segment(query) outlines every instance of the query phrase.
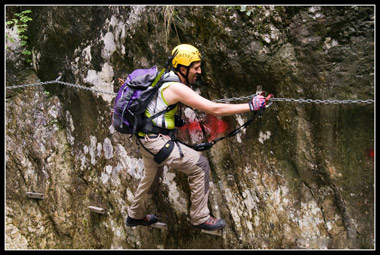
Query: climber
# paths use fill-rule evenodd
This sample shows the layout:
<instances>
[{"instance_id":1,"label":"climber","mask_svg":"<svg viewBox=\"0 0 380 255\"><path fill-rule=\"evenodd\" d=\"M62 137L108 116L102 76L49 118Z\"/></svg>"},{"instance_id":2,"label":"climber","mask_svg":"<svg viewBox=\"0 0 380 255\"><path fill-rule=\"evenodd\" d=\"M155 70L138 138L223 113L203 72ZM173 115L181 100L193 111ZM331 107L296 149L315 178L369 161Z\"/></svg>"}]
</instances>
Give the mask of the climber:
<instances>
[{"instance_id":1,"label":"climber","mask_svg":"<svg viewBox=\"0 0 380 255\"><path fill-rule=\"evenodd\" d=\"M128 216L126 222L127 226L145 225L146 226L157 222L158 218L153 214L146 214L147 204L153 193L157 190L159 179L162 175L164 165L185 173L188 177L189 185L191 192L190 199L191 203L190 212L191 223L194 227L207 230L215 230L222 229L225 225L224 219L217 219L211 216L208 207L209 184L210 178L210 168L208 159L197 151L187 146L177 144L166 159L162 163L157 164L154 159L154 154L156 154L172 139L171 135L155 134L146 134L139 132L138 136L135 141L143 158L145 173L140 182L135 195L134 200L128 211ZM210 114L216 116L225 116L259 110L265 103L265 98L260 95L255 96L249 103L239 104L235 104L215 103L199 95L189 87L199 79L201 74L201 54L194 46L187 44L181 44L173 49L172 54L176 53L172 61L172 65L175 70L170 72L170 75L177 75L181 82L168 82L163 84L159 91L157 100L152 100L146 112L147 116L151 116L154 112L158 112L170 105L181 103L190 107ZM172 111L167 113L158 120L154 119L154 123L174 130L175 126L174 114L177 108L174 108Z\"/></svg>"}]
</instances>

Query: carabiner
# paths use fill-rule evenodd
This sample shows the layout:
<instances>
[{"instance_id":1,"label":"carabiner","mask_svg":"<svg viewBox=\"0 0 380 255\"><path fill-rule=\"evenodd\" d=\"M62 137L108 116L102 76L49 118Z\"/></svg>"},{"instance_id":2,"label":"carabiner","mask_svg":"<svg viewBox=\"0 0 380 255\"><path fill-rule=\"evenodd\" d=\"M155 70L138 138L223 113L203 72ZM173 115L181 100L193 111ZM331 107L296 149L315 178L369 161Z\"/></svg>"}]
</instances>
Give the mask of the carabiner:
<instances>
[{"instance_id":1,"label":"carabiner","mask_svg":"<svg viewBox=\"0 0 380 255\"><path fill-rule=\"evenodd\" d=\"M265 108L267 108L273 104L273 102L270 102L268 105L267 103L272 96L273 98L273 94L269 94L266 98L265 101L264 106L265 104Z\"/></svg>"}]
</instances>

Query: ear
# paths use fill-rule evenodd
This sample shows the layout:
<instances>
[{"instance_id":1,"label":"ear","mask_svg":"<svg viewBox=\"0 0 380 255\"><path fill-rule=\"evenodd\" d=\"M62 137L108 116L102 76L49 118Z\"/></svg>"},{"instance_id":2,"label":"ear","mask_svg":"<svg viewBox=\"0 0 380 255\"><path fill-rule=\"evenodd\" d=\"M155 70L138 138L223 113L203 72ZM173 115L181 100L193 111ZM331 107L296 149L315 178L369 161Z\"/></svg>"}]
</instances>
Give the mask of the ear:
<instances>
[{"instance_id":1,"label":"ear","mask_svg":"<svg viewBox=\"0 0 380 255\"><path fill-rule=\"evenodd\" d=\"M187 68L183 66L182 66L179 68L180 72L180 73L185 74L186 74L187 70Z\"/></svg>"}]
</instances>

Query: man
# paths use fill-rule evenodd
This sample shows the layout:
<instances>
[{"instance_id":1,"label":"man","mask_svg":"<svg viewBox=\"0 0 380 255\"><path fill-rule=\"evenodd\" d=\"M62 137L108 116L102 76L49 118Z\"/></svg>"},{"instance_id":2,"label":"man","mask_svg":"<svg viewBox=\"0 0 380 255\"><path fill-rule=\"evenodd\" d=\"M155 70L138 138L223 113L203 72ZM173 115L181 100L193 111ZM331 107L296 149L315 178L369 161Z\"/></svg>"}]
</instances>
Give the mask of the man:
<instances>
[{"instance_id":1,"label":"man","mask_svg":"<svg viewBox=\"0 0 380 255\"><path fill-rule=\"evenodd\" d=\"M177 144L166 159L162 163L158 164L154 161L154 157L166 144L172 137L161 134L146 134L139 132L136 142L143 157L145 173L140 182L133 203L129 209L126 222L127 226L146 225L151 225L159 220L154 214L146 214L147 203L157 189L159 178L162 174L164 165L185 173L188 177L191 193L190 197L191 203L190 214L191 224L195 227L208 230L215 230L222 229L225 225L224 219L216 219L210 215L207 203L208 203L210 168L207 158L188 146L180 146ZM149 117L158 112L162 111L170 105L182 103L192 108L217 116L225 116L258 110L262 107L265 101L264 96L256 96L249 103L241 104L232 104L216 103L202 97L192 90L189 85L194 84L201 75L201 54L194 46L186 44L181 44L173 49L172 55L176 54L172 61L172 65L174 69L169 75L177 75L181 82L166 82L160 87L158 95L156 99L151 101L146 111L146 116ZM177 106L175 108L158 117L153 119L154 125L171 130L175 130L175 123L174 116Z\"/></svg>"}]
</instances>

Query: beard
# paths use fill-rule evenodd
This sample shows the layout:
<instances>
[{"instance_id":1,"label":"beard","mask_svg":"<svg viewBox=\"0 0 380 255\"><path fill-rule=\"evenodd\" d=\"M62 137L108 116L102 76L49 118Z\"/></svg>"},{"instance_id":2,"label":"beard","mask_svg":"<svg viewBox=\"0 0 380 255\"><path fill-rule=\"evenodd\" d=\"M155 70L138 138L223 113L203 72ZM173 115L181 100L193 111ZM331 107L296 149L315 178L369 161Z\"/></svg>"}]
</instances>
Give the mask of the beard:
<instances>
[{"instance_id":1,"label":"beard","mask_svg":"<svg viewBox=\"0 0 380 255\"><path fill-rule=\"evenodd\" d=\"M195 74L193 79L192 80L191 85L192 85L200 81L202 81L201 75L197 74Z\"/></svg>"},{"instance_id":2,"label":"beard","mask_svg":"<svg viewBox=\"0 0 380 255\"><path fill-rule=\"evenodd\" d=\"M190 85L196 87L201 87L203 83L202 76L197 74L194 79L194 83L193 81Z\"/></svg>"}]
</instances>

